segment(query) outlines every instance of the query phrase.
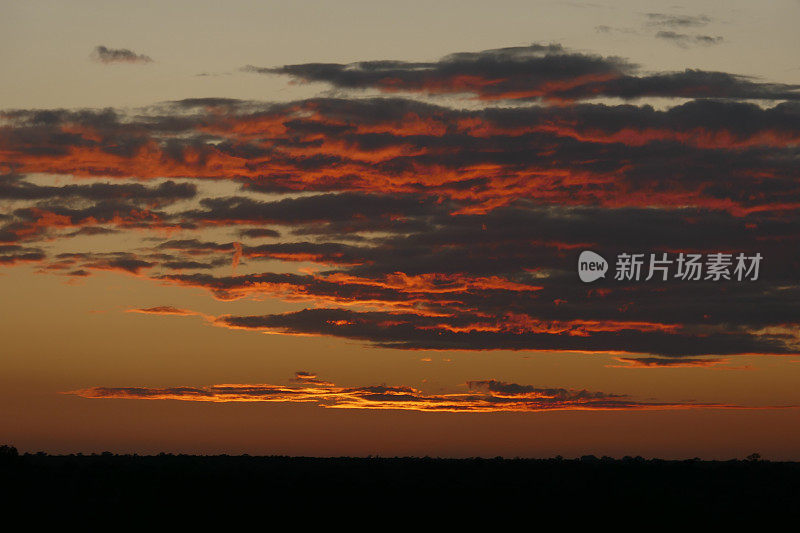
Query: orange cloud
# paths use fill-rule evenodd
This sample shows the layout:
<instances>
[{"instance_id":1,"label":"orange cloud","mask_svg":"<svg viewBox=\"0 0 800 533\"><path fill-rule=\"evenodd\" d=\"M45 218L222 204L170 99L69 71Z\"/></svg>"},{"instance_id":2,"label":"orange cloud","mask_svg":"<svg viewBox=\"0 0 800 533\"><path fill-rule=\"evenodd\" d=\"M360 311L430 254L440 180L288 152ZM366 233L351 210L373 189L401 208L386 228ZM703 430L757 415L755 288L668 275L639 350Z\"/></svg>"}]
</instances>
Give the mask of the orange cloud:
<instances>
[{"instance_id":1,"label":"orange cloud","mask_svg":"<svg viewBox=\"0 0 800 533\"><path fill-rule=\"evenodd\" d=\"M154 306L156 307L144 308L139 308L129 309L125 312L147 314L164 315L187 316L199 315L199 313L189 310L182 309L170 306Z\"/></svg>"},{"instance_id":2,"label":"orange cloud","mask_svg":"<svg viewBox=\"0 0 800 533\"><path fill-rule=\"evenodd\" d=\"M173 316L198 316L212 322L217 317L196 311L173 307L174 306L153 306L155 307L143 308L134 308L126 310L126 312L150 315Z\"/></svg>"},{"instance_id":3,"label":"orange cloud","mask_svg":"<svg viewBox=\"0 0 800 533\"><path fill-rule=\"evenodd\" d=\"M93 399L129 399L174 400L208 402L262 402L309 403L328 408L380 410L403 410L425 412L531 412L561 410L651 410L717 408L754 408L733 405L684 402L645 402L633 400L624 395L559 388L543 388L491 380L470 381L465 384L465 391L443 394L433 394L408 386L383 386L343 387L320 379L313 373L301 371L295 374L294 385L256 384L223 384L204 387L179 387L159 388L137 387L96 387L72 391L65 393Z\"/></svg>"}]
</instances>

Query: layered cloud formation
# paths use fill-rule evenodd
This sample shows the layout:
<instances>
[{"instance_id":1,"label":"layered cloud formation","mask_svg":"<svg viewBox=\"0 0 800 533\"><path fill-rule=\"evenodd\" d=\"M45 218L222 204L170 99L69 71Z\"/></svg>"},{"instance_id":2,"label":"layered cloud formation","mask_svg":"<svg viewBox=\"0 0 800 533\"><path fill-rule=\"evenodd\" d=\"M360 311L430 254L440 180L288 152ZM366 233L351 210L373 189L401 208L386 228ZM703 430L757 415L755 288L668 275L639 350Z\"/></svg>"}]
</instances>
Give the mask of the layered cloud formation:
<instances>
[{"instance_id":1,"label":"layered cloud formation","mask_svg":"<svg viewBox=\"0 0 800 533\"><path fill-rule=\"evenodd\" d=\"M294 383L288 385L266 384L224 384L205 387L179 387L161 388L121 387L115 388L101 387L72 391L68 393L91 399L130 399L175 400L203 402L260 402L309 403L323 407L376 410L388 409L427 412L529 412L563 410L652 410L710 408L742 408L738 406L720 404L644 402L634 400L625 395L559 388L544 388L492 380L468 381L464 392L441 394L429 394L413 387L378 385L358 387L343 387L320 379L313 373L302 371L295 374Z\"/></svg>"},{"instance_id":2,"label":"layered cloud formation","mask_svg":"<svg viewBox=\"0 0 800 533\"><path fill-rule=\"evenodd\" d=\"M170 102L132 113L110 110L9 110L0 114L0 203L0 265L35 264L40 271L81 277L98 270L116 270L173 285L204 288L219 300L269 297L304 304L304 310L252 316L211 316L213 324L234 329L340 337L397 349L538 350L643 355L637 366L702 366L736 354L800 354L799 301L800 108L798 87L718 72L694 71L646 73L623 59L573 52L554 44L533 46L457 54L429 63L385 61L350 64L310 64L248 69L329 84L344 91L343 96L277 104L212 98ZM759 281L638 283L607 280L586 286L577 279L574 267L580 249L614 252L760 253L765 259ZM137 237L136 244L110 252L71 243L122 232ZM194 314L154 301L153 314ZM667 97L672 104L655 106L650 97ZM652 23L674 28L682 24L653 18ZM78 178L64 185L54 178L66 175Z\"/></svg>"}]
</instances>

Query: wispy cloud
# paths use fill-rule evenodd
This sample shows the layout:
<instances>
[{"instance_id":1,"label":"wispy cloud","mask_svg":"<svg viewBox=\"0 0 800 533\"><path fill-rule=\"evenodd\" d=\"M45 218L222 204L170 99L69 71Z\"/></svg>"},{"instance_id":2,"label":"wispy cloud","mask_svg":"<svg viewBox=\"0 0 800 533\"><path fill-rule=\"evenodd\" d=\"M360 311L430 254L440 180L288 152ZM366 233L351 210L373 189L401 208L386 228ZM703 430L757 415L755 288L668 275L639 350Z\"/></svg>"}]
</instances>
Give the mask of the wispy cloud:
<instances>
[{"instance_id":1,"label":"wispy cloud","mask_svg":"<svg viewBox=\"0 0 800 533\"><path fill-rule=\"evenodd\" d=\"M225 384L202 387L187 386L163 388L131 387L97 387L72 391L66 393L93 399L124 399L175 400L205 402L258 402L311 403L321 407L376 410L401 410L427 412L531 412L561 410L654 410L712 408L743 408L734 405L687 402L658 402L636 401L625 395L560 388L545 388L491 380L468 381L461 392L438 394L428 393L413 387L378 385L355 387L344 387L319 379L314 373L302 371L296 373L291 385L263 384Z\"/></svg>"},{"instance_id":2,"label":"wispy cloud","mask_svg":"<svg viewBox=\"0 0 800 533\"><path fill-rule=\"evenodd\" d=\"M681 47L687 47L692 44L707 45L713 45L722 43L724 39L720 36L715 36L701 35L697 34L693 35L664 30L656 33L657 38L670 41Z\"/></svg>"},{"instance_id":3,"label":"wispy cloud","mask_svg":"<svg viewBox=\"0 0 800 533\"><path fill-rule=\"evenodd\" d=\"M685 368L708 367L714 367L727 364L730 360L718 358L693 358L689 357L675 358L653 357L617 357L616 360L624 364L615 366L618 368Z\"/></svg>"},{"instance_id":4,"label":"wispy cloud","mask_svg":"<svg viewBox=\"0 0 800 533\"><path fill-rule=\"evenodd\" d=\"M127 310L127 312L145 314L181 316L193 316L201 314L194 311L178 308L171 306L154 306L156 307L142 308L134 308Z\"/></svg>"},{"instance_id":5,"label":"wispy cloud","mask_svg":"<svg viewBox=\"0 0 800 533\"><path fill-rule=\"evenodd\" d=\"M688 48L694 45L703 45L707 46L721 44L724 40L722 36L713 36L705 34L691 33L686 33L689 29L704 27L713 22L710 17L703 15L684 15L657 13L644 13L645 20L641 26L641 34L653 35L654 30L656 38L668 41L682 48ZM612 34L636 34L640 32L632 28L623 28L606 25L599 25L594 28L597 33Z\"/></svg>"},{"instance_id":6,"label":"wispy cloud","mask_svg":"<svg viewBox=\"0 0 800 533\"><path fill-rule=\"evenodd\" d=\"M702 27L708 25L712 19L704 15L682 15L658 13L645 13L647 20L647 24L655 26L661 26L673 28Z\"/></svg>"}]
</instances>

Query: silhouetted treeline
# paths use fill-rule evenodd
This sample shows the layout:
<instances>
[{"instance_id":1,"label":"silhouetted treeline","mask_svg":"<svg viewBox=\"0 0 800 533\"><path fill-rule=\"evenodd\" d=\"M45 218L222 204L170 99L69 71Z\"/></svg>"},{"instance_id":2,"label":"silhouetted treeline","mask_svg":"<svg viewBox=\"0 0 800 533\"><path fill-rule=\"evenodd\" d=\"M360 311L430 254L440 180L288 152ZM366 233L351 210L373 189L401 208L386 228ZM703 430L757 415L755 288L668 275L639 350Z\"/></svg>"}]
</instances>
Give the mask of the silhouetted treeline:
<instances>
[{"instance_id":1,"label":"silhouetted treeline","mask_svg":"<svg viewBox=\"0 0 800 533\"><path fill-rule=\"evenodd\" d=\"M626 508L714 513L719 512L759 512L770 509L796 510L800 499L800 463L760 461L756 453L746 460L716 461L689 460L675 461L626 457L622 459L583 457L579 459L533 459L347 458L321 458L272 456L116 455L107 452L97 455L20 454L0 448L3 501L70 501L93 505L130 502L169 504L257 504L276 509L287 503L345 500L384 506L430 505L447 501L472 502L458 512L468 512L510 504L543 509L573 504L583 509L594 506L622 506Z\"/></svg>"}]
</instances>

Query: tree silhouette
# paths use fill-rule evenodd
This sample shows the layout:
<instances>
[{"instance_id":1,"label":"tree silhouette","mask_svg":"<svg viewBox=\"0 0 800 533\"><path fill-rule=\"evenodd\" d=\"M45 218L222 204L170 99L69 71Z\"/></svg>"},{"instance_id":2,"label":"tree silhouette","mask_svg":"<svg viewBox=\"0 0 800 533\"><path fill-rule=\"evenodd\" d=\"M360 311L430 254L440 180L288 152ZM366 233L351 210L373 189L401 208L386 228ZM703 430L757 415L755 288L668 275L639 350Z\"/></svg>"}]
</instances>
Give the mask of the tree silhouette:
<instances>
[{"instance_id":1,"label":"tree silhouette","mask_svg":"<svg viewBox=\"0 0 800 533\"><path fill-rule=\"evenodd\" d=\"M0 445L0 458L6 459L7 458L15 458L19 455L17 450L14 446L8 445Z\"/></svg>"}]
</instances>

